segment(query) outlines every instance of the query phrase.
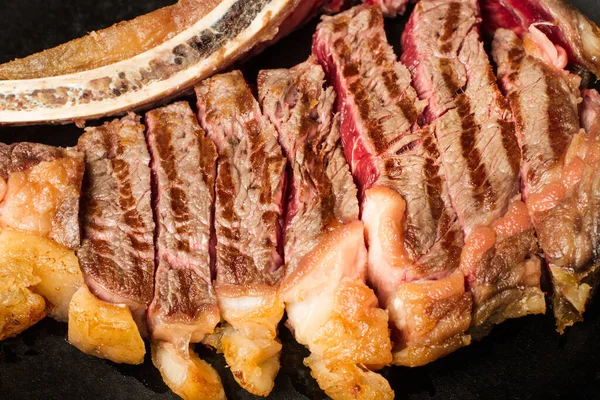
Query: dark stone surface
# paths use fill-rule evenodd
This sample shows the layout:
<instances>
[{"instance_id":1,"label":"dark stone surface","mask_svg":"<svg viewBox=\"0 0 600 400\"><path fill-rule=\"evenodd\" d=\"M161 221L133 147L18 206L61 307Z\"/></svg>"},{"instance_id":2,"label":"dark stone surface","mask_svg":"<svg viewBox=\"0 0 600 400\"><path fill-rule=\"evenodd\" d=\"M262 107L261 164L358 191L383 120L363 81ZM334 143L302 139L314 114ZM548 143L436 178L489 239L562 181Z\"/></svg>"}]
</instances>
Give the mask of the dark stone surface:
<instances>
[{"instance_id":1,"label":"dark stone surface","mask_svg":"<svg viewBox=\"0 0 600 400\"><path fill-rule=\"evenodd\" d=\"M600 399L600 307L596 303L586 314L586 321L570 329L562 337L556 333L552 315L532 316L507 322L494 329L490 336L443 359L421 368L389 368L383 371L394 387L397 399ZM176 399L163 383L148 357L142 366L118 365L83 354L66 342L66 325L46 319L16 338L0 342L0 399L62 399ZM175 0L79 0L75 1L47 0L0 0L0 62L27 55L122 20L127 19L171 3ZM324 397L301 363L306 351L296 343L286 329L281 327L281 335L284 342L283 366L271 399L319 399ZM288 67L304 60L310 54L310 38L317 22L313 22L243 66L247 78L252 82L260 68ZM0 129L0 142L34 141L58 145L74 145L81 130L72 125L62 126L43 126ZM204 358L213 363L220 370L229 399L254 399L239 388L220 357L205 349L198 348ZM575 3L599 22L600 10L597 0L576 0ZM403 20L387 22L388 36L397 49Z\"/></svg>"}]
</instances>

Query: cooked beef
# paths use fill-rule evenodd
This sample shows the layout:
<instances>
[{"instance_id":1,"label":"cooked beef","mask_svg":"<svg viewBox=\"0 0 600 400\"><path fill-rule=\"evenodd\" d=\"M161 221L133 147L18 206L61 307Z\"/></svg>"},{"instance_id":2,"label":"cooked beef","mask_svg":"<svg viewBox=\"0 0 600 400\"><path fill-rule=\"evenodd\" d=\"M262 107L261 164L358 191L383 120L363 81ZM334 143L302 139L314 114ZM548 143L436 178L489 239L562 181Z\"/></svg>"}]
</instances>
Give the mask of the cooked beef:
<instances>
[{"instance_id":1,"label":"cooked beef","mask_svg":"<svg viewBox=\"0 0 600 400\"><path fill-rule=\"evenodd\" d=\"M470 294L465 292L462 273L457 270L463 239L461 230L451 206L435 140L428 129L420 130L415 124L426 103L418 100L415 90L410 87L410 73L397 59L385 36L381 12L376 8L361 6L325 20L318 26L312 49L336 88L339 98L338 107L341 112L341 136L345 153L355 179L363 191L362 218L366 227L369 246L369 280L375 288L382 305L389 310L394 329L394 363L402 365L422 365L469 343L469 336L465 334L470 322Z\"/></svg>"},{"instance_id":2,"label":"cooked beef","mask_svg":"<svg viewBox=\"0 0 600 400\"><path fill-rule=\"evenodd\" d=\"M528 32L538 30L549 37L553 43L560 46L557 50L568 55L569 61L593 72L596 76L600 76L600 29L588 18L566 0L486 0L481 2L484 21L484 28L492 34L499 28L511 29L521 37Z\"/></svg>"},{"instance_id":3,"label":"cooked beef","mask_svg":"<svg viewBox=\"0 0 600 400\"><path fill-rule=\"evenodd\" d=\"M281 288L289 319L287 323L299 341L312 351L306 362L320 386L333 398L346 398L352 393L359 392L354 398L393 398L393 393L387 381L379 375L364 369L361 365L386 365L392 362L387 313L377 307L377 298L364 282L367 267L362 225L358 220L359 211L356 188L343 154L339 132L339 118L332 113L336 96L332 87L324 89L324 72L312 56L309 60L291 69L261 71L258 77L259 98L265 115L269 117L279 134L279 141L290 163L289 193L285 223L285 277ZM346 261L334 263L336 259Z\"/></svg>"},{"instance_id":4,"label":"cooked beef","mask_svg":"<svg viewBox=\"0 0 600 400\"><path fill-rule=\"evenodd\" d=\"M179 102L146 113L148 147L151 157L152 181L156 230L156 269L153 300L148 309L148 322L153 341L153 360L161 372L166 382L176 393L182 384L171 377L185 371L186 376L197 376L189 382L188 390L199 390L198 397L216 398L222 395L223 387L217 373L209 365L194 354L192 349L188 349L189 343L199 343L208 334L212 334L221 319L211 279L210 258L210 243L217 155L215 146L200 127L194 113L186 102Z\"/></svg>"},{"instance_id":5,"label":"cooked beef","mask_svg":"<svg viewBox=\"0 0 600 400\"><path fill-rule=\"evenodd\" d=\"M512 31L501 29L496 32L492 51L497 64L500 82L507 95L516 120L516 129L522 151L522 191L548 265L554 288L553 299L554 311L559 331L581 319L591 292L597 280L598 263L597 258L599 235L600 178L597 173L598 140L590 121L584 123L591 130L587 135L581 130L578 109L580 98L579 86L580 78L556 67L542 58L538 58L535 42L526 35L527 45ZM593 96L586 96L587 120L593 119Z\"/></svg>"},{"instance_id":6,"label":"cooked beef","mask_svg":"<svg viewBox=\"0 0 600 400\"><path fill-rule=\"evenodd\" d=\"M17 335L48 315L60 321L66 321L71 296L83 282L77 261L73 250L78 247L80 238L78 216L80 191L84 168L83 154L73 149L64 149L35 143L22 143L11 145L0 143L0 340Z\"/></svg>"},{"instance_id":7,"label":"cooked beef","mask_svg":"<svg viewBox=\"0 0 600 400\"><path fill-rule=\"evenodd\" d=\"M196 117L187 103L179 102L146 113L146 122L148 127L147 140L152 162L151 166L155 199L155 210L157 261L154 298L148 312L149 324L153 338L177 343L178 335L186 342L200 342L206 333L212 333L220 318L211 278L209 246L217 153L214 145L199 126Z\"/></svg>"},{"instance_id":8,"label":"cooked beef","mask_svg":"<svg viewBox=\"0 0 600 400\"><path fill-rule=\"evenodd\" d=\"M477 337L484 335L492 326L506 319L545 311L544 297L540 289L541 261L534 255L538 252L533 229L524 206L520 200L519 181L520 153L509 106L497 86L495 77L478 33L479 18L477 1L424 0L417 5L410 18L402 38L404 52L401 59L409 66L416 88L421 98L429 100L429 106L422 122L430 124L435 131L452 203L465 234L465 245L461 257L461 269L465 275L467 285L473 295L474 308L471 333Z\"/></svg>"},{"instance_id":9,"label":"cooked beef","mask_svg":"<svg viewBox=\"0 0 600 400\"><path fill-rule=\"evenodd\" d=\"M75 250L80 245L80 233L78 217L81 186L84 170L83 154L73 149L64 149L41 144L24 142L12 145L0 144L0 193L0 227L19 230L49 238L69 249Z\"/></svg>"},{"instance_id":10,"label":"cooked beef","mask_svg":"<svg viewBox=\"0 0 600 400\"><path fill-rule=\"evenodd\" d=\"M240 72L235 71L207 79L196 87L200 120L209 137L215 142L219 158L217 167L215 215L216 245L216 292L221 313L228 325L223 329L221 343L227 361L237 381L252 393L266 395L272 390L274 378L279 368L280 343L277 339L277 325L283 315L283 303L278 295L277 286L282 275L281 238L281 220L283 209L286 161L282 156L275 130L267 118L262 115L258 104Z\"/></svg>"},{"instance_id":11,"label":"cooked beef","mask_svg":"<svg viewBox=\"0 0 600 400\"><path fill-rule=\"evenodd\" d=\"M145 311L153 296L154 276L154 248L153 241L154 225L150 200L150 161L144 138L144 126L139 123L139 118L132 115L106 123L102 126L88 128L78 141L78 149L85 154L86 171L84 177L82 230L83 238L81 247L77 253L87 285L96 296L105 301L126 304L130 308L141 332L145 332Z\"/></svg>"},{"instance_id":12,"label":"cooked beef","mask_svg":"<svg viewBox=\"0 0 600 400\"><path fill-rule=\"evenodd\" d=\"M387 43L380 9L364 6L358 6L333 17L324 17L315 34L313 42L313 52L334 86L338 95L338 107L343 116L340 127L345 156L350 164L352 172L361 187L371 187L377 177L377 173L372 170L372 157L401 148L412 140L401 134L408 131L415 123L426 103L417 100L416 92L410 86L410 75L406 68L398 62L391 46ZM365 137L344 134L358 126L365 132Z\"/></svg>"}]
</instances>

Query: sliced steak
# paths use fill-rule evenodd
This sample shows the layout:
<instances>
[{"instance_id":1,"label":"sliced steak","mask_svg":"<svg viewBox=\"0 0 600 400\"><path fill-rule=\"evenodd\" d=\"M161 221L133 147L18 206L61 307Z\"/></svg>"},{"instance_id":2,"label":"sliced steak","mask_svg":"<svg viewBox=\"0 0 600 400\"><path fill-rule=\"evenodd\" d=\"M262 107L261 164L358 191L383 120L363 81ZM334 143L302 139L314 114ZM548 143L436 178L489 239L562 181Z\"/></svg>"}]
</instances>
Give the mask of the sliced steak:
<instances>
[{"instance_id":1,"label":"sliced steak","mask_svg":"<svg viewBox=\"0 0 600 400\"><path fill-rule=\"evenodd\" d=\"M28 232L49 238L69 249L74 250L80 245L79 212L79 203L84 167L83 154L71 148L64 149L41 144L24 142L12 145L0 144L0 194L0 227Z\"/></svg>"},{"instance_id":2,"label":"sliced steak","mask_svg":"<svg viewBox=\"0 0 600 400\"><path fill-rule=\"evenodd\" d=\"M590 130L587 135L580 127L578 108L580 100L579 84L580 78L556 67L535 55L541 54L527 34L528 46L512 31L501 29L496 32L493 44L493 54L498 67L498 73L501 84L507 95L516 120L516 128L522 152L522 190L550 271L554 288L553 299L554 311L559 331L581 319L591 292L597 281L598 262L600 179L597 173L598 141L593 122L596 105L594 93L589 92L584 103L584 125Z\"/></svg>"},{"instance_id":3,"label":"sliced steak","mask_svg":"<svg viewBox=\"0 0 600 400\"><path fill-rule=\"evenodd\" d=\"M81 247L77 253L85 280L91 291L103 301L126 304L132 312L141 332L145 332L145 311L153 296L154 276L154 246L153 241L154 225L150 200L150 160L144 137L144 126L139 123L139 118L132 114L122 119L108 122L101 126L88 128L78 141L78 149L85 154L86 171L84 177L82 230L83 238Z\"/></svg>"},{"instance_id":4,"label":"sliced steak","mask_svg":"<svg viewBox=\"0 0 600 400\"><path fill-rule=\"evenodd\" d=\"M200 122L214 143L219 154L216 183L215 227L216 231L216 292L221 315L228 324L222 331L221 345L236 380L246 389L255 394L267 395L272 389L274 379L279 367L280 343L277 338L277 326L283 314L283 304L277 289L282 274L281 239L281 224L286 164L277 141L276 131L267 118L262 115L258 104L240 72L236 71L207 79L196 87Z\"/></svg>"},{"instance_id":5,"label":"sliced steak","mask_svg":"<svg viewBox=\"0 0 600 400\"><path fill-rule=\"evenodd\" d=\"M541 268L533 229L524 206L520 201L519 184L520 153L509 106L497 86L495 77L478 33L479 18L477 1L425 0L418 3L410 18L402 38L404 51L402 59L413 75L413 81L420 97L430 102L422 122L431 125L435 132L452 203L465 234L466 244L461 257L461 269L465 275L467 284L473 295L474 306L471 332L478 337L486 333L493 325L506 319L545 311L544 297L540 289Z\"/></svg>"},{"instance_id":6,"label":"sliced steak","mask_svg":"<svg viewBox=\"0 0 600 400\"><path fill-rule=\"evenodd\" d=\"M154 287L154 297L148 311L148 322L154 344L152 348L152 359L161 372L166 383L177 393L182 385L171 377L185 371L187 376L195 376L187 391L196 390L199 397L215 398L224 397L222 384L216 371L207 363L197 357L189 347L189 343L197 343L203 340L207 334L212 334L221 319L211 279L210 258L210 245L217 153L214 145L199 125L196 117L187 102L179 102L146 113L148 147L151 157L152 181L156 230L156 261L157 265Z\"/></svg>"},{"instance_id":7,"label":"sliced steak","mask_svg":"<svg viewBox=\"0 0 600 400\"><path fill-rule=\"evenodd\" d=\"M555 51L564 55L565 62L567 57L569 61L600 76L600 30L597 25L566 0L487 0L482 2L482 11L484 19L484 28L492 34L499 28L511 29L520 36L530 32L535 33L539 32L545 35L555 44L559 46Z\"/></svg>"},{"instance_id":8,"label":"sliced steak","mask_svg":"<svg viewBox=\"0 0 600 400\"><path fill-rule=\"evenodd\" d=\"M313 53L322 66L338 95L338 107L343 117L341 121L341 136L345 154L360 189L364 186L370 187L377 178L377 173L372 168L372 158L398 149L411 142L412 138L401 134L410 131L427 102L418 101L416 93L410 85L411 77L406 68L397 59L385 36L381 11L374 7L358 6L333 17L323 17L323 21L318 27L313 40ZM365 138L358 135L344 134L358 128L365 133Z\"/></svg>"},{"instance_id":9,"label":"sliced steak","mask_svg":"<svg viewBox=\"0 0 600 400\"><path fill-rule=\"evenodd\" d=\"M343 154L339 131L339 118L333 114L335 95L333 88L324 89L324 71L312 56L308 61L289 69L261 71L258 77L259 98L265 115L269 117L279 134L279 140L291 166L290 171L287 210L285 220L285 278L282 284L282 295L286 305L288 324L299 342L307 346L311 352L306 362L320 386L333 398L347 398L351 393L360 392L359 398L393 398L393 393L387 381L379 375L364 369L361 365L385 365L391 363L392 357L387 315L377 304L375 293L365 285L367 258L362 225L358 220L359 213L357 190Z\"/></svg>"},{"instance_id":10,"label":"sliced steak","mask_svg":"<svg viewBox=\"0 0 600 400\"><path fill-rule=\"evenodd\" d=\"M471 309L470 293L465 293L463 274L457 269L464 237L450 203L436 143L431 131L418 129L416 122L426 103L418 100L415 90L410 86L411 77L407 69L397 59L385 36L381 12L376 8L360 6L333 17L324 18L314 37L313 51L334 84L339 97L338 107L341 112L341 136L345 153L356 181L362 189L362 218L366 227L369 246L369 279L383 305L389 310L394 329L394 363L402 365L422 365L469 343L470 337L464 333L469 328Z\"/></svg>"},{"instance_id":11,"label":"sliced steak","mask_svg":"<svg viewBox=\"0 0 600 400\"><path fill-rule=\"evenodd\" d=\"M157 263L154 297L148 313L149 325L154 339L177 342L176 337L181 336L187 342L200 342L206 334L212 333L220 318L211 279L209 245L211 228L211 210L213 206L217 156L215 146L198 124L196 117L187 103L180 102L146 113L146 120L148 128L147 140L152 162L151 166L155 193L155 208Z\"/></svg>"}]
</instances>

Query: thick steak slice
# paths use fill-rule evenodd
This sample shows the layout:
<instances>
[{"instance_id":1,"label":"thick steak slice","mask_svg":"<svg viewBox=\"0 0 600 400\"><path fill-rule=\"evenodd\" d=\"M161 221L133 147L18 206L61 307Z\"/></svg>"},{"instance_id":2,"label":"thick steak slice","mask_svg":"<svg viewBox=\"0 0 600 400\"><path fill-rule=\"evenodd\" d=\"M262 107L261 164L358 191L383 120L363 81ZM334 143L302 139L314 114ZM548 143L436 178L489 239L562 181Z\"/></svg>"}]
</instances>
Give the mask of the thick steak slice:
<instances>
[{"instance_id":1,"label":"thick steak slice","mask_svg":"<svg viewBox=\"0 0 600 400\"><path fill-rule=\"evenodd\" d=\"M85 154L86 171L84 177L83 199L82 244L77 253L87 285L96 296L105 301L126 304L130 308L141 332L145 332L145 311L153 296L154 276L154 246L153 241L154 225L150 200L150 160L144 137L144 126L139 123L139 118L132 114L119 120L114 120L98 127L87 128L78 143L78 149Z\"/></svg>"},{"instance_id":2,"label":"thick steak slice","mask_svg":"<svg viewBox=\"0 0 600 400\"><path fill-rule=\"evenodd\" d=\"M539 242L549 267L554 288L553 306L559 332L581 319L592 289L597 281L598 262L600 181L597 171L599 148L595 126L597 101L594 92L587 92L582 121L590 133L585 133L580 127L578 107L580 101L579 78L537 57L542 51L527 34L525 38L527 45L512 31L501 29L496 32L493 44L493 54L498 67L498 74L502 87L506 92L516 120L516 127L523 157L522 168L523 194L537 233Z\"/></svg>"},{"instance_id":3,"label":"thick steak slice","mask_svg":"<svg viewBox=\"0 0 600 400\"><path fill-rule=\"evenodd\" d=\"M200 342L207 333L212 333L220 318L211 279L209 247L211 224L211 209L213 204L217 154L214 145L199 126L196 117L187 103L181 102L146 113L146 121L148 128L147 141L152 160L153 184L155 191L155 202L157 261L157 268L155 280L155 295L149 310L149 322L153 339L177 342L177 336L192 342Z\"/></svg>"},{"instance_id":4,"label":"thick steak slice","mask_svg":"<svg viewBox=\"0 0 600 400\"><path fill-rule=\"evenodd\" d=\"M362 365L385 365L391 363L392 358L387 315L377 304L375 294L365 284L367 261L362 225L358 220L359 211L356 187L343 154L339 132L339 118L332 113L336 96L332 87L324 89L324 72L312 56L309 60L291 69L261 71L258 77L259 97L265 115L269 117L279 134L279 140L291 166L285 227L285 278L282 284L282 296L285 301L289 325L299 342L307 346L312 353L306 360L319 384L332 398L347 398L350 393L361 393L354 398L393 398L393 393L387 381L379 375L364 369ZM332 264L331 259L343 249L353 245L346 256L347 262Z\"/></svg>"},{"instance_id":5,"label":"thick steak slice","mask_svg":"<svg viewBox=\"0 0 600 400\"><path fill-rule=\"evenodd\" d=\"M510 29L521 36L529 32L535 33L540 32L545 35L554 43L559 46L557 50L565 56L569 61L593 72L596 76L600 76L600 30L597 25L566 0L486 0L481 2L484 21L484 28L493 35L496 30L500 28Z\"/></svg>"},{"instance_id":6,"label":"thick steak slice","mask_svg":"<svg viewBox=\"0 0 600 400\"><path fill-rule=\"evenodd\" d=\"M545 311L544 296L540 289L541 270L533 228L519 194L520 153L510 108L497 86L495 77L478 33L479 18L477 1L425 0L418 3L410 18L402 38L404 51L402 59L411 72L415 86L421 98L429 100L429 106L423 122L431 124L435 132L452 203L465 234L465 245L461 257L461 269L465 275L467 284L473 295L474 307L471 333L479 337L485 334L493 325L507 319Z\"/></svg>"},{"instance_id":7,"label":"thick steak slice","mask_svg":"<svg viewBox=\"0 0 600 400\"><path fill-rule=\"evenodd\" d=\"M215 142L219 156L217 168L215 218L216 240L216 292L221 313L227 324L222 332L221 346L236 379L247 391L265 396L273 389L273 381L278 370L281 345L277 338L277 325L282 317L284 305L278 294L278 285L282 275L281 238L281 221L283 209L286 164L277 141L276 131L267 118L262 115L258 104L240 72L236 71L205 80L196 88L200 121L210 138Z\"/></svg>"},{"instance_id":8,"label":"thick steak slice","mask_svg":"<svg viewBox=\"0 0 600 400\"><path fill-rule=\"evenodd\" d=\"M369 278L382 304L390 313L395 341L394 362L401 365L422 365L469 343L470 339L465 333L470 324L471 304L470 294L465 292L463 275L458 269L463 237L454 212L451 208L438 150L432 132L427 129L421 130L415 126L426 103L418 100L408 71L397 59L385 36L381 12L377 9L360 6L324 20L317 29L312 50L334 84L339 97L338 106L341 112L341 136L345 153L355 179L362 190L362 218L366 227L369 246Z\"/></svg>"},{"instance_id":9,"label":"thick steak slice","mask_svg":"<svg viewBox=\"0 0 600 400\"><path fill-rule=\"evenodd\" d=\"M24 142L12 145L0 144L0 190L2 194L0 205L0 227L28 232L51 239L69 249L74 250L80 245L79 212L79 203L84 167L83 154L73 149L64 149L41 144Z\"/></svg>"},{"instance_id":10,"label":"thick steak slice","mask_svg":"<svg viewBox=\"0 0 600 400\"><path fill-rule=\"evenodd\" d=\"M148 148L152 159L151 163L156 231L156 256L157 266L154 288L154 298L148 310L148 322L153 341L169 342L175 346L153 345L153 361L159 361L169 349L187 349L189 343L199 343L208 334L212 334L221 319L211 280L209 245L210 241L217 155L215 146L198 124L197 117L186 102L179 102L146 113ZM202 378L204 395L208 397L224 392L218 374L207 364L199 359L205 368L189 367L194 365L189 354L191 349L172 356L173 360L182 359L181 366L189 373L195 369L208 369L208 373ZM167 365L163 365L162 373L168 383L170 373L175 373L175 367L170 372Z\"/></svg>"}]
</instances>

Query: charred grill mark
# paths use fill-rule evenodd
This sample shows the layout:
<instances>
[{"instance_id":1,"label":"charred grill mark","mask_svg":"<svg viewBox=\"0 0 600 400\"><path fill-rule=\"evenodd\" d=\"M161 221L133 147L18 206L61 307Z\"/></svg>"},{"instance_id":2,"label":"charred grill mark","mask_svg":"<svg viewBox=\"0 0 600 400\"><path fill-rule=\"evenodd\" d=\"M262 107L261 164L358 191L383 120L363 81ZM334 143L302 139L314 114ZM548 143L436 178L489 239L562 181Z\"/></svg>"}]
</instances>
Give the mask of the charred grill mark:
<instances>
[{"instance_id":1,"label":"charred grill mark","mask_svg":"<svg viewBox=\"0 0 600 400\"><path fill-rule=\"evenodd\" d=\"M27 93L11 94L0 93L0 111L29 111L38 108L39 103L48 108L59 108L68 105L85 104L90 102L116 98L125 93L132 91L136 92L153 82L167 79L191 65L196 64L212 55L247 28L263 9L269 4L270 0L238 0L221 18L210 27L190 39L186 43L175 46L171 51L164 53L149 61L147 65L126 74L122 71L115 72L113 76L107 76L88 82L85 89L74 87L62 86L52 89L35 89Z\"/></svg>"},{"instance_id":2,"label":"charred grill mark","mask_svg":"<svg viewBox=\"0 0 600 400\"><path fill-rule=\"evenodd\" d=\"M218 175L217 179L216 190L217 203L221 205L221 218L230 223L235 222L237 218L234 205L234 184L231 173L233 166L229 157L230 156L222 155L219 159Z\"/></svg>"},{"instance_id":3,"label":"charred grill mark","mask_svg":"<svg viewBox=\"0 0 600 400\"><path fill-rule=\"evenodd\" d=\"M453 270L458 267L462 250L462 240L463 242L462 234L456 229L451 229L443 236L442 243L442 247L447 254L447 258L448 270Z\"/></svg>"},{"instance_id":4,"label":"charred grill mark","mask_svg":"<svg viewBox=\"0 0 600 400\"><path fill-rule=\"evenodd\" d=\"M418 113L413 101L411 101L408 97L404 95L397 83L399 79L395 71L391 71L387 70L383 74L384 83L389 93L390 97L394 97L399 98L398 106L399 106L405 118L411 126L416 121L418 117Z\"/></svg>"},{"instance_id":5,"label":"charred grill mark","mask_svg":"<svg viewBox=\"0 0 600 400\"><path fill-rule=\"evenodd\" d=\"M149 281L149 277L142 272L146 267L143 260L137 257L131 257L127 260L134 265L129 266L126 274L118 272L122 270L123 266L117 264L111 255L114 253L112 244L100 238L89 238L90 251L93 255L92 259L85 258L82 267L89 274L100 281L104 281L115 282L120 289L120 292L125 292L132 300L147 303L151 300L152 294L152 285ZM128 284L128 281L135 282L135 284ZM85 262L91 260L93 263Z\"/></svg>"},{"instance_id":6,"label":"charred grill mark","mask_svg":"<svg viewBox=\"0 0 600 400\"><path fill-rule=\"evenodd\" d=\"M424 170L425 180L425 184L429 209L434 220L439 222L445 205L441 195L443 182L440 174L439 167L436 161L439 156L436 145L432 138L428 135L423 142L423 146L429 156L425 160Z\"/></svg>"},{"instance_id":7,"label":"charred grill mark","mask_svg":"<svg viewBox=\"0 0 600 400\"><path fill-rule=\"evenodd\" d=\"M515 127L515 123L511 121L499 120L498 123L500 125L500 129L503 147L508 160L512 171L514 175L518 175L520 170L520 156L521 158L520 150L516 136Z\"/></svg>"},{"instance_id":8,"label":"charred grill mark","mask_svg":"<svg viewBox=\"0 0 600 400\"><path fill-rule=\"evenodd\" d=\"M176 225L175 229L180 236L184 236L188 231L186 224L189 222L189 210L187 205L188 201L186 192L182 187L184 184L178 176L177 168L175 163L176 155L171 142L173 133L167 121L164 120L165 116L160 116L158 122L156 129L157 133L155 137L157 152L161 162L162 167L168 178L170 183L168 191L169 192L170 206ZM176 237L177 243L177 250L182 251L189 251L189 242L186 240L181 240L181 237Z\"/></svg>"},{"instance_id":9,"label":"charred grill mark","mask_svg":"<svg viewBox=\"0 0 600 400\"><path fill-rule=\"evenodd\" d=\"M201 316L211 305L206 304L206 300L210 295L210 289L206 281L193 270L185 268L183 269L180 268L176 269L172 269L166 272L165 281L174 288L169 289L161 285L160 289L165 292L161 294L160 299L164 301L159 305L165 309L165 316L168 318L173 318L173 322L177 323L181 322L179 316L183 315L195 320ZM185 296L177 295L179 294L185 294Z\"/></svg>"},{"instance_id":10,"label":"charred grill mark","mask_svg":"<svg viewBox=\"0 0 600 400\"><path fill-rule=\"evenodd\" d=\"M554 161L558 161L563 156L567 149L570 142L571 136L573 133L571 127L579 125L578 117L576 112L570 103L570 100L562 89L558 80L550 71L546 71L544 77L546 85L548 132L549 140L554 156Z\"/></svg>"},{"instance_id":11,"label":"charred grill mark","mask_svg":"<svg viewBox=\"0 0 600 400\"><path fill-rule=\"evenodd\" d=\"M254 265L254 261L248 256L240 251L237 247L225 244L232 241L237 241L242 237L238 227L239 219L235 211L234 196L235 188L232 175L232 170L233 166L230 158L223 154L219 159L218 173L216 185L216 202L219 213L218 217L221 221L216 230L217 238L217 256L219 260L218 264L223 266L217 275L217 279L221 282L226 282L232 284L243 284L247 279L251 279L249 272L255 270ZM229 240L220 242L219 236Z\"/></svg>"},{"instance_id":12,"label":"charred grill mark","mask_svg":"<svg viewBox=\"0 0 600 400\"><path fill-rule=\"evenodd\" d=\"M256 174L258 179L261 183L259 190L259 202L262 204L269 204L272 196L272 191L271 182L269 176L269 165L276 160L272 160L266 156L264 147L265 145L261 135L261 128L259 122L254 119L247 122L245 128L246 134L249 140L250 153L250 164L252 169Z\"/></svg>"},{"instance_id":13,"label":"charred grill mark","mask_svg":"<svg viewBox=\"0 0 600 400\"><path fill-rule=\"evenodd\" d=\"M135 234L136 231L141 230L145 228L145 224L137 209L135 200L133 194L130 177L130 164L118 158L112 158L110 161L114 172L116 176L116 181L118 188L119 196L118 200L119 206L123 213L124 222L129 227L134 229L126 234L133 248L138 251L143 252L151 250L152 246L148 243L138 238ZM119 141L117 145L116 154L123 154L124 150L122 142ZM105 132L105 137L109 133Z\"/></svg>"},{"instance_id":14,"label":"charred grill mark","mask_svg":"<svg viewBox=\"0 0 600 400\"><path fill-rule=\"evenodd\" d=\"M326 162L323 158L323 156L318 154L315 150L316 143L315 145L311 140L306 140L304 144L304 155L306 162L310 167L310 174L319 195L320 200L320 209L321 223L324 229L331 224L335 218L335 205L336 201L331 182L327 176L326 171Z\"/></svg>"},{"instance_id":15,"label":"charred grill mark","mask_svg":"<svg viewBox=\"0 0 600 400\"><path fill-rule=\"evenodd\" d=\"M481 154L476 146L476 137L479 131L479 127L473 115L468 97L464 93L460 93L459 89L454 78L454 73L449 64L444 59L440 59L439 65L445 85L458 94L455 99L456 111L460 118L461 125L460 142L462 151L461 154L467 165L470 182L473 187L473 196L484 210L488 210L492 208L495 202L496 194L489 180L485 165L482 161Z\"/></svg>"},{"instance_id":16,"label":"charred grill mark","mask_svg":"<svg viewBox=\"0 0 600 400\"><path fill-rule=\"evenodd\" d=\"M452 43L451 41L452 35L456 30L458 26L461 8L461 4L457 2L449 3L449 6L444 23L441 34L439 39L442 43L440 47L441 52L445 53L451 50Z\"/></svg>"}]
</instances>

